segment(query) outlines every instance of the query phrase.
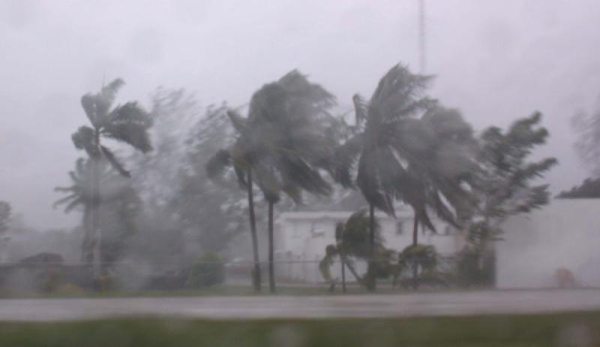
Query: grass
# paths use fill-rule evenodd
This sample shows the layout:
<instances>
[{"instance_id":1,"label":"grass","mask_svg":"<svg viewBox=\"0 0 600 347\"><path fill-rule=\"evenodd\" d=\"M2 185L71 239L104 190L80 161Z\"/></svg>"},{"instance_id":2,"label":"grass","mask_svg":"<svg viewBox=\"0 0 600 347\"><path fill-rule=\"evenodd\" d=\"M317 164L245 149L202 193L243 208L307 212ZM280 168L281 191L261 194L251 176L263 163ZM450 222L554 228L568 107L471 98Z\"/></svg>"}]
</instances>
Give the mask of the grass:
<instances>
[{"instance_id":1,"label":"grass","mask_svg":"<svg viewBox=\"0 0 600 347\"><path fill-rule=\"evenodd\" d=\"M81 291L31 292L18 292L0 291L0 299L31 298L106 298L129 297L184 297L207 296L261 296L270 295L267 288L263 288L262 293L257 293L249 286L216 286L195 290L150 291ZM329 294L325 288L311 287L299 287L287 286L278 288L276 295L324 295ZM357 288L351 293L360 293L361 289ZM340 290L338 294L342 294Z\"/></svg>"},{"instance_id":2,"label":"grass","mask_svg":"<svg viewBox=\"0 0 600 347\"><path fill-rule=\"evenodd\" d=\"M5 298L82 298L105 298L128 297L183 297L206 296L262 296L269 295L268 287L264 286L261 293L257 293L248 285L220 285L202 289L192 290L152 291L106 291L102 292L98 291L64 291L60 290L53 292L47 292L19 291L21 292L0 291L0 299ZM314 295L343 295L341 287L337 287L334 293L330 293L326 286L312 286L287 284L285 285L278 285L276 295L299 295L303 296ZM357 285L349 286L346 294L374 294ZM381 286L375 294L386 294L408 292L386 286Z\"/></svg>"},{"instance_id":3,"label":"grass","mask_svg":"<svg viewBox=\"0 0 600 347\"><path fill-rule=\"evenodd\" d=\"M345 347L370 346L375 347L402 346L600 346L600 312L545 315L508 315L388 319L259 320L242 321L230 320L189 320L178 318L167 319L149 318L129 318L88 321L44 323L35 322L23 323L0 323L0 346L28 347L33 346L131 347L200 346L238 346L243 347L284 346L297 347L310 346Z\"/></svg>"}]
</instances>

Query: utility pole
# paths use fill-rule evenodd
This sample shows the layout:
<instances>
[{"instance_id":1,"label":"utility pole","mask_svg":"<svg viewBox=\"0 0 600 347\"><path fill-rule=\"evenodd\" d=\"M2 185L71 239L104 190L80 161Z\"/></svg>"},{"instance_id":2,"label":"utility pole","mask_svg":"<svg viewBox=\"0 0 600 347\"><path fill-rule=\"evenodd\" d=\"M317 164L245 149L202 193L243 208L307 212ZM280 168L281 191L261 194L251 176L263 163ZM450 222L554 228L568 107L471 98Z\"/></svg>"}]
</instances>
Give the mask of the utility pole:
<instances>
[{"instance_id":1,"label":"utility pole","mask_svg":"<svg viewBox=\"0 0 600 347\"><path fill-rule=\"evenodd\" d=\"M420 74L424 74L426 70L426 45L425 10L425 0L418 0L419 14L419 24L418 28L419 34L419 43L418 41L419 49L419 69Z\"/></svg>"}]
</instances>

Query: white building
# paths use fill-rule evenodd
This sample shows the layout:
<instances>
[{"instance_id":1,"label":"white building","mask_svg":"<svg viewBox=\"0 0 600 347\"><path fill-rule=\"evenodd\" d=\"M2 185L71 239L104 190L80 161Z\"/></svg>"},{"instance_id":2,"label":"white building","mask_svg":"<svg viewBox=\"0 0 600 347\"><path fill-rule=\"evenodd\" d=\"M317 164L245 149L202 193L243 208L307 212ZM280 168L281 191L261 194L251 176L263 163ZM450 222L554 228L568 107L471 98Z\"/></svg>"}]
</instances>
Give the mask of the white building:
<instances>
[{"instance_id":1,"label":"white building","mask_svg":"<svg viewBox=\"0 0 600 347\"><path fill-rule=\"evenodd\" d=\"M288 212L283 214L278 218L275 245L278 277L305 282L319 282L323 280L318 267L319 263L324 257L327 245L335 244L335 231L337 223L344 222L351 216L352 212ZM410 208L404 206L396 211L396 218L380 213L376 214L381 230L381 235L385 241L385 247L400 251L412 244L413 213ZM433 244L441 254L453 254L458 248L458 239L450 230L449 226L440 220L433 218L438 234L434 234L430 232L419 234L419 243ZM334 267L332 274L339 277L338 269Z\"/></svg>"},{"instance_id":2,"label":"white building","mask_svg":"<svg viewBox=\"0 0 600 347\"><path fill-rule=\"evenodd\" d=\"M530 288L553 287L557 285L555 275L557 269L567 269L574 275L577 285L600 287L600 199L555 199L548 205L538 210L509 218L502 227L505 232L503 240L496 243L496 285L500 288ZM323 281L317 264L324 256L326 246L335 243L335 227L337 223L346 221L352 212L291 212L282 214L278 221L278 229L276 235L276 259L283 262L277 265L278 276L292 280L315 282ZM377 214L386 247L400 251L412 243L412 234L413 212L405 206L397 212L397 219L383 214ZM463 237L454 233L449 233L449 227L439 220L433 219L440 234L420 233L419 243L433 244L442 255L452 255L464 245ZM339 269L334 266L332 274L339 278ZM364 271L364 264L358 269Z\"/></svg>"},{"instance_id":3,"label":"white building","mask_svg":"<svg viewBox=\"0 0 600 347\"><path fill-rule=\"evenodd\" d=\"M572 272L578 285L583 286L600 286L600 199L555 199L548 205L529 214L512 217L502 226L505 231L504 241L497 242L497 286L501 288L518 288L551 287L556 286L555 273L558 268L567 269Z\"/></svg>"}]
</instances>

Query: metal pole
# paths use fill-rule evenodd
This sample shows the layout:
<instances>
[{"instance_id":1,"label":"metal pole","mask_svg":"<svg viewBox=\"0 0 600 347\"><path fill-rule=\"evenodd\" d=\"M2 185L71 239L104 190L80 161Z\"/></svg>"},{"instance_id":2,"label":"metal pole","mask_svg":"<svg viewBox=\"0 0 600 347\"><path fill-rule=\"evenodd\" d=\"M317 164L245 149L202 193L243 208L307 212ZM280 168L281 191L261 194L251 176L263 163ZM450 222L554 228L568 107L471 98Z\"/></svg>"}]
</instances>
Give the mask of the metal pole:
<instances>
[{"instance_id":1,"label":"metal pole","mask_svg":"<svg viewBox=\"0 0 600 347\"><path fill-rule=\"evenodd\" d=\"M419 64L420 74L424 74L426 70L426 55L425 49L426 51L425 42L426 37L425 24L425 0L419 0L418 4L419 8Z\"/></svg>"}]
</instances>

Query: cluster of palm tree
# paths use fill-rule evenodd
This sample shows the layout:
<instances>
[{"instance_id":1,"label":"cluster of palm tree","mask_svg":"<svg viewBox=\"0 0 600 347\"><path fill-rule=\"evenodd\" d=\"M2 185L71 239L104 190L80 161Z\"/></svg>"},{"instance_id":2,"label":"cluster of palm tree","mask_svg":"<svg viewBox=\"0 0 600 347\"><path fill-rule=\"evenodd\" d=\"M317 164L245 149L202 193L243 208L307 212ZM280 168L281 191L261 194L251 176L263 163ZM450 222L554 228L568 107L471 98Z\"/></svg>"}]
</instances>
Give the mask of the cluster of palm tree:
<instances>
[{"instance_id":1,"label":"cluster of palm tree","mask_svg":"<svg viewBox=\"0 0 600 347\"><path fill-rule=\"evenodd\" d=\"M354 98L356 121L350 138L342 140L329 136L326 119L331 116L328 111L335 102L334 97L319 85L311 83L297 71L292 71L277 81L263 86L251 99L248 117L243 119L236 111L229 111L229 116L238 133L237 141L232 147L219 151L206 165L211 178L219 177L229 166L235 172L241 185L247 190L254 257L254 285L260 291L260 272L254 211L253 182L257 183L268 204L269 277L270 291L275 291L273 255L273 207L284 193L296 202L300 202L303 191L323 196L332 191L331 181L322 174L326 173L345 188L359 188L369 205L369 273L375 273L377 253L375 209L394 215L396 201L401 201L411 206L415 213L413 245L418 243L418 225L436 231L428 213L428 208L432 208L446 221L456 224L468 216L471 207L470 182L475 165L473 158L475 143L472 130L457 111L441 107L438 102L424 95L431 77L412 74L405 66L397 65L384 75L370 100L366 102L358 94ZM375 289L375 274L365 280L369 289Z\"/></svg>"},{"instance_id":2,"label":"cluster of palm tree","mask_svg":"<svg viewBox=\"0 0 600 347\"><path fill-rule=\"evenodd\" d=\"M298 205L302 203L304 192L322 197L331 194L337 183L344 189L359 189L368 205L368 212L360 213L340 229L358 230L357 224L368 229L366 234L348 232L346 236L355 238L345 241L340 235L335 246L329 249L326 266L335 254L344 259L351 255L368 261L367 273L359 280L370 290L375 290L377 277L384 271L379 261L391 255L377 235L376 209L394 217L397 203L407 204L414 211L413 242L401 254L403 267L412 267L413 287L418 287L419 262L410 259L411 255L431 252L419 245L419 229L436 231L430 212L450 224L459 228L477 212L479 202L475 192L483 192L481 175L485 168L481 147L473 134L473 130L457 110L446 108L425 93L433 77L411 73L405 66L395 65L383 76L369 101L358 95L353 96L355 123L351 125L331 114L337 99L322 86L308 80L306 76L294 69L276 81L264 85L252 95L246 118L235 109L227 109L226 113L235 131L235 139L229 147L218 150L205 164L206 173L213 181L219 181L231 173L247 195L254 266L252 272L253 284L256 291L260 291L262 282L255 209L255 185L262 194L267 208L269 290L275 293L274 232L274 207L285 196ZM100 185L115 185L119 178L127 178L131 175L114 152L103 144L106 138L127 144L144 154L152 149L148 130L153 124L151 116L134 101L113 107L116 95L124 83L118 78L102 88L99 93L83 95L81 103L91 125L81 127L71 136L75 147L87 153L87 159L80 159L71 175L73 186L56 189L69 194L57 203L66 205L66 212L83 205L85 235L82 247L82 260L88 263L103 262L99 213L101 204L128 201L124 206L134 206L136 199L131 189L122 188L101 195ZM544 139L546 134L541 140L526 142L525 150L521 150L520 165L526 164L522 157L529 153L529 148ZM528 180L554 163L549 161L546 166L527 175ZM526 124L536 125L540 117L531 120ZM506 143L509 147L514 139L507 135Z\"/></svg>"},{"instance_id":3,"label":"cluster of palm tree","mask_svg":"<svg viewBox=\"0 0 600 347\"><path fill-rule=\"evenodd\" d=\"M260 266L254 207L253 185L255 181L261 191L268 205L268 251L269 287L271 292L275 292L274 259L274 205L280 201L282 193L297 203L301 203L303 191L319 195L328 195L333 188L323 175L323 171L331 170L331 159L334 147L334 139L328 136L326 125L329 115L328 111L335 103L335 97L318 84L310 83L304 75L294 70L275 82L265 85L252 95L247 118L242 118L237 112L230 110L228 114L237 132L237 141L229 148L221 150L207 163L207 170L210 177L218 177L229 167L233 168L241 186L247 190L254 261L253 280L256 291L261 289Z\"/></svg>"}]
</instances>

